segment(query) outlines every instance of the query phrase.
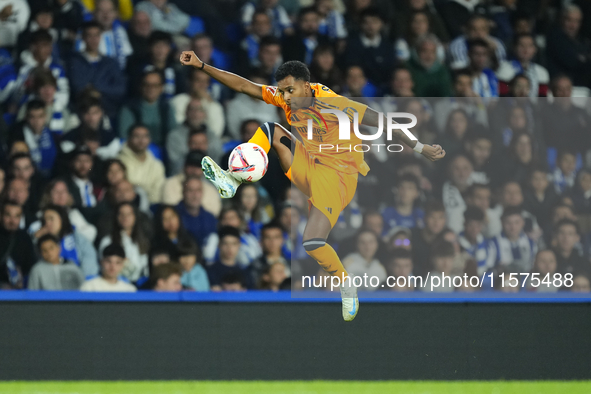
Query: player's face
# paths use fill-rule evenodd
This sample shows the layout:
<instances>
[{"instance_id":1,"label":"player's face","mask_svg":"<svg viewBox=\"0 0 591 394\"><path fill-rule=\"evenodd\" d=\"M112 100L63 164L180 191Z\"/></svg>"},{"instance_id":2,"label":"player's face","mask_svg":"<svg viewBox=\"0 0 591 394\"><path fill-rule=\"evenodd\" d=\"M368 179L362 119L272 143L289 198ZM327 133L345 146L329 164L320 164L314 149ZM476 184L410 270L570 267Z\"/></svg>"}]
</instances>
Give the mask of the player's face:
<instances>
[{"instance_id":1,"label":"player's face","mask_svg":"<svg viewBox=\"0 0 591 394\"><path fill-rule=\"evenodd\" d=\"M305 82L301 80L296 80L293 76L289 76L277 82L278 91L282 96L287 105L291 107L292 110L296 110L305 106L309 101L302 98L311 97L312 95L309 82Z\"/></svg>"}]
</instances>

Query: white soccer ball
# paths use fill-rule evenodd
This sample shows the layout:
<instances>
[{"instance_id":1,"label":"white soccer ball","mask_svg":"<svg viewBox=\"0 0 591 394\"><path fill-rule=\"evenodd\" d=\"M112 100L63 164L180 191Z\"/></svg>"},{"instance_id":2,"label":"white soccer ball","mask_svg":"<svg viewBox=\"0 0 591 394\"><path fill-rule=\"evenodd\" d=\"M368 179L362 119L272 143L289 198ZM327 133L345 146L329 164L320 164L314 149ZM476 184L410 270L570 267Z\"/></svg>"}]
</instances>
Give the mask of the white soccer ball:
<instances>
[{"instance_id":1,"label":"white soccer ball","mask_svg":"<svg viewBox=\"0 0 591 394\"><path fill-rule=\"evenodd\" d=\"M252 143L243 143L236 147L231 153L229 157L228 168L229 170L235 178L247 183L259 181L265 174L268 167L268 158L266 152L259 145Z\"/></svg>"}]
</instances>

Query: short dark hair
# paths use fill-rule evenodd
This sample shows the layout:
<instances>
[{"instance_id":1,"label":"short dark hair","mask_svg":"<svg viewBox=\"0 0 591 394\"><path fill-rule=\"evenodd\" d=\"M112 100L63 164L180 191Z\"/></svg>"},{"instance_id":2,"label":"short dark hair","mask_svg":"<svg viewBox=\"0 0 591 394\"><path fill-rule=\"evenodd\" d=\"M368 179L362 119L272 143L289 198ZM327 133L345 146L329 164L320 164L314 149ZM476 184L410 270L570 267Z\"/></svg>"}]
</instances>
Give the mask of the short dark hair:
<instances>
[{"instance_id":1,"label":"short dark hair","mask_svg":"<svg viewBox=\"0 0 591 394\"><path fill-rule=\"evenodd\" d=\"M265 231L267 231L273 229L277 229L281 231L283 234L283 228L278 222L274 220L262 226L261 231L261 238Z\"/></svg>"},{"instance_id":2,"label":"short dark hair","mask_svg":"<svg viewBox=\"0 0 591 394\"><path fill-rule=\"evenodd\" d=\"M197 134L201 134L207 136L207 132L206 127L205 125L202 125L197 128L191 129L189 133L189 139L195 135Z\"/></svg>"},{"instance_id":3,"label":"short dark hair","mask_svg":"<svg viewBox=\"0 0 591 394\"><path fill-rule=\"evenodd\" d=\"M148 42L149 47L153 46L155 43L160 42L164 42L172 46L173 42L173 40L171 34L163 31L153 31L149 37Z\"/></svg>"},{"instance_id":4,"label":"short dark hair","mask_svg":"<svg viewBox=\"0 0 591 394\"><path fill-rule=\"evenodd\" d=\"M454 245L450 242L443 240L441 240L437 242L432 246L431 256L431 260L438 257L455 257L455 250Z\"/></svg>"},{"instance_id":5,"label":"short dark hair","mask_svg":"<svg viewBox=\"0 0 591 394\"><path fill-rule=\"evenodd\" d=\"M457 79L462 76L465 76L471 79L472 77L470 70L469 70L465 68L464 69L460 69L455 71L453 74L453 81L454 83L457 82Z\"/></svg>"},{"instance_id":6,"label":"short dark hair","mask_svg":"<svg viewBox=\"0 0 591 394\"><path fill-rule=\"evenodd\" d=\"M234 284L238 283L242 286L244 287L244 279L243 275L237 272L233 272L225 275L221 278L221 284Z\"/></svg>"},{"instance_id":7,"label":"short dark hair","mask_svg":"<svg viewBox=\"0 0 591 394\"><path fill-rule=\"evenodd\" d=\"M98 97L88 96L83 99L80 102L78 106L78 113L82 115L86 113L93 107L97 106L101 108L102 111L102 105L101 101Z\"/></svg>"},{"instance_id":8,"label":"short dark hair","mask_svg":"<svg viewBox=\"0 0 591 394\"><path fill-rule=\"evenodd\" d=\"M412 261L412 254L409 250L402 248L394 248L391 253L390 256L389 261L392 262L395 260L400 259L411 259Z\"/></svg>"},{"instance_id":9,"label":"short dark hair","mask_svg":"<svg viewBox=\"0 0 591 394\"><path fill-rule=\"evenodd\" d=\"M141 123L136 123L134 124L133 124L128 128L127 133L128 138L130 138L132 134L136 129L140 128L144 128L148 130L149 131L148 127L145 124Z\"/></svg>"},{"instance_id":10,"label":"short dark hair","mask_svg":"<svg viewBox=\"0 0 591 394\"><path fill-rule=\"evenodd\" d=\"M277 38L274 36L268 36L261 38L261 39L259 43L259 50L263 47L273 45L277 45L281 46L281 41Z\"/></svg>"},{"instance_id":11,"label":"short dark hair","mask_svg":"<svg viewBox=\"0 0 591 394\"><path fill-rule=\"evenodd\" d=\"M490 134L485 126L477 124L474 124L467 133L465 137L465 141L468 142L474 142L481 139L485 139L492 142L492 139Z\"/></svg>"},{"instance_id":12,"label":"short dark hair","mask_svg":"<svg viewBox=\"0 0 591 394\"><path fill-rule=\"evenodd\" d=\"M373 7L369 7L361 12L360 16L360 20L362 20L367 17L373 17L378 18L383 22L384 22L384 18L381 12L377 8Z\"/></svg>"},{"instance_id":13,"label":"short dark hair","mask_svg":"<svg viewBox=\"0 0 591 394\"><path fill-rule=\"evenodd\" d=\"M106 258L112 256L117 256L122 258L123 259L127 258L126 257L125 251L124 249L121 245L113 243L112 243L105 247L105 248L102 253L103 258Z\"/></svg>"},{"instance_id":14,"label":"short dark hair","mask_svg":"<svg viewBox=\"0 0 591 394\"><path fill-rule=\"evenodd\" d=\"M22 206L15 201L13 200L4 200L6 201L2 202L0 211L1 215L4 215L5 208L8 206L15 206L20 208L22 212L23 208L23 206Z\"/></svg>"},{"instance_id":15,"label":"short dark hair","mask_svg":"<svg viewBox=\"0 0 591 394\"><path fill-rule=\"evenodd\" d=\"M535 37L530 33L522 33L515 35L515 37L513 39L513 45L516 46L522 38L531 38L535 46L537 46L536 43Z\"/></svg>"},{"instance_id":16,"label":"short dark hair","mask_svg":"<svg viewBox=\"0 0 591 394\"><path fill-rule=\"evenodd\" d=\"M274 76L276 81L280 81L284 79L289 76L292 76L296 80L300 80L306 82L310 82L310 72L306 64L296 60L292 60L284 63L277 69Z\"/></svg>"},{"instance_id":17,"label":"short dark hair","mask_svg":"<svg viewBox=\"0 0 591 394\"><path fill-rule=\"evenodd\" d=\"M164 83L165 79L163 73L160 71L154 68L150 68L143 72L142 79L142 83L146 79L148 75L155 74L156 74L160 77L161 81L161 83Z\"/></svg>"},{"instance_id":18,"label":"short dark hair","mask_svg":"<svg viewBox=\"0 0 591 394\"><path fill-rule=\"evenodd\" d=\"M420 192L421 188L420 187L420 183L416 176L411 174L403 174L403 175L399 177L397 182L396 183L397 186L399 186L404 182L406 182L413 183L419 192Z\"/></svg>"},{"instance_id":19,"label":"short dark hair","mask_svg":"<svg viewBox=\"0 0 591 394\"><path fill-rule=\"evenodd\" d=\"M42 109L44 110L46 109L46 105L45 104L42 100L38 99L33 99L27 103L26 110L27 114L29 111Z\"/></svg>"},{"instance_id":20,"label":"short dark hair","mask_svg":"<svg viewBox=\"0 0 591 394\"><path fill-rule=\"evenodd\" d=\"M501 220L503 220L510 216L517 215L521 216L519 217L523 217L522 214L522 209L518 207L508 207L506 208L505 208L501 217Z\"/></svg>"},{"instance_id":21,"label":"short dark hair","mask_svg":"<svg viewBox=\"0 0 591 394\"><path fill-rule=\"evenodd\" d=\"M483 211L479 208L474 206L468 206L465 211L464 214L464 218L465 222L472 221L480 221L480 222L484 221L485 217L485 215Z\"/></svg>"},{"instance_id":22,"label":"short dark hair","mask_svg":"<svg viewBox=\"0 0 591 394\"><path fill-rule=\"evenodd\" d=\"M44 242L50 241L59 246L61 246L61 242L58 238L57 236L48 233L41 236L37 241L37 246L39 251L41 251L41 247Z\"/></svg>"},{"instance_id":23,"label":"short dark hair","mask_svg":"<svg viewBox=\"0 0 591 394\"><path fill-rule=\"evenodd\" d=\"M491 189L489 185L482 183L473 183L473 184L469 186L466 192L466 195L469 196L473 196L477 189L486 189L490 191L490 189Z\"/></svg>"},{"instance_id":24,"label":"short dark hair","mask_svg":"<svg viewBox=\"0 0 591 394\"><path fill-rule=\"evenodd\" d=\"M315 6L307 6L309 7L304 7L299 10L298 15L298 20L302 18L307 14L312 13L316 13L314 14L318 15L318 11Z\"/></svg>"},{"instance_id":25,"label":"short dark hair","mask_svg":"<svg viewBox=\"0 0 591 394\"><path fill-rule=\"evenodd\" d=\"M88 29L95 28L99 29L101 31L103 30L102 26L97 21L93 20L85 22L84 22L81 27L82 34L84 34Z\"/></svg>"},{"instance_id":26,"label":"short dark hair","mask_svg":"<svg viewBox=\"0 0 591 394\"><path fill-rule=\"evenodd\" d=\"M577 235L581 235L579 226L577 222L573 220L565 218L558 221L554 226L554 231L557 233L561 226L572 225L575 229Z\"/></svg>"},{"instance_id":27,"label":"short dark hair","mask_svg":"<svg viewBox=\"0 0 591 394\"><path fill-rule=\"evenodd\" d=\"M33 83L32 84L33 90L37 91L39 89L44 86L51 85L57 88L57 80L50 70L38 67L32 72L32 79Z\"/></svg>"},{"instance_id":28,"label":"short dark hair","mask_svg":"<svg viewBox=\"0 0 591 394\"><path fill-rule=\"evenodd\" d=\"M182 270L181 266L177 263L164 263L166 264L161 264L154 267L151 274L151 280L154 286L155 286L160 279L166 280L173 275L182 276Z\"/></svg>"},{"instance_id":29,"label":"short dark hair","mask_svg":"<svg viewBox=\"0 0 591 394\"><path fill-rule=\"evenodd\" d=\"M231 236L240 239L240 232L237 228L229 226L222 226L218 232L219 241L221 244L221 242L224 237Z\"/></svg>"},{"instance_id":30,"label":"short dark hair","mask_svg":"<svg viewBox=\"0 0 591 394\"><path fill-rule=\"evenodd\" d=\"M31 45L41 43L51 43L53 42L53 38L49 31L45 29L41 29L32 33L30 37L30 43Z\"/></svg>"},{"instance_id":31,"label":"short dark hair","mask_svg":"<svg viewBox=\"0 0 591 394\"><path fill-rule=\"evenodd\" d=\"M471 39L467 41L467 48L469 53L474 47L483 47L487 49L490 49L488 42L481 38L474 38L476 39Z\"/></svg>"},{"instance_id":32,"label":"short dark hair","mask_svg":"<svg viewBox=\"0 0 591 394\"><path fill-rule=\"evenodd\" d=\"M178 255L179 257L186 256L193 256L199 257L200 253L198 245L193 240L189 238L185 238L180 241L177 246Z\"/></svg>"},{"instance_id":33,"label":"short dark hair","mask_svg":"<svg viewBox=\"0 0 591 394\"><path fill-rule=\"evenodd\" d=\"M442 202L438 200L431 200L426 204L425 209L425 217L426 217L433 213L437 212L441 212L445 213L445 208Z\"/></svg>"}]
</instances>

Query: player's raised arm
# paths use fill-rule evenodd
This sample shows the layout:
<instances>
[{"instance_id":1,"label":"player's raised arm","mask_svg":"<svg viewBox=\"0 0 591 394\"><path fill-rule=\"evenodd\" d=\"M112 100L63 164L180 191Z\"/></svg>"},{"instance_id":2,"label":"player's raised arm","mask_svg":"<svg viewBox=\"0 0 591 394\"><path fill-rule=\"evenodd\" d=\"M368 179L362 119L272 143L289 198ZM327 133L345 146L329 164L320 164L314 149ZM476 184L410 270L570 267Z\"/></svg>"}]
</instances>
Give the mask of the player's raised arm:
<instances>
[{"instance_id":1,"label":"player's raised arm","mask_svg":"<svg viewBox=\"0 0 591 394\"><path fill-rule=\"evenodd\" d=\"M213 78L236 92L243 93L263 101L262 92L262 85L257 84L247 79L237 75L214 67L201 61L193 51L184 51L180 56L180 63L187 66L192 66L201 70Z\"/></svg>"},{"instance_id":2,"label":"player's raised arm","mask_svg":"<svg viewBox=\"0 0 591 394\"><path fill-rule=\"evenodd\" d=\"M436 161L444 157L446 153L440 145L424 145L417 140L412 140L400 129L393 130L393 134L397 139L432 161ZM364 115L361 123L368 126L379 127L379 116L383 117L384 128L388 119L382 114L368 107Z\"/></svg>"}]
</instances>

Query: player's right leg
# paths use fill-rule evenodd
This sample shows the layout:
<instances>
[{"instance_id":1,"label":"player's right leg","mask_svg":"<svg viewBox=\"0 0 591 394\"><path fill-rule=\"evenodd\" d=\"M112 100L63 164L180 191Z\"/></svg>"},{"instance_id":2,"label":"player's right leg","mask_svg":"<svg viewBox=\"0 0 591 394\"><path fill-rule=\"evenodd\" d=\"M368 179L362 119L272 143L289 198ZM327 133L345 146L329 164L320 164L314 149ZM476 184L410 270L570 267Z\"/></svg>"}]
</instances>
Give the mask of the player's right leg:
<instances>
[{"instance_id":1,"label":"player's right leg","mask_svg":"<svg viewBox=\"0 0 591 394\"><path fill-rule=\"evenodd\" d=\"M291 148L293 135L280 125L272 122L266 122L259 127L252 138L247 142L257 144L263 148L267 154L272 146L279 157L280 163L287 176L290 177L290 170L292 158ZM212 159L207 155L202 161L202 166L205 177L213 183L217 188L222 198L232 198L236 192L241 183L238 179L234 178L230 172L224 170Z\"/></svg>"}]
</instances>

